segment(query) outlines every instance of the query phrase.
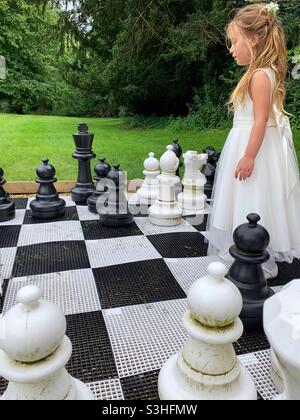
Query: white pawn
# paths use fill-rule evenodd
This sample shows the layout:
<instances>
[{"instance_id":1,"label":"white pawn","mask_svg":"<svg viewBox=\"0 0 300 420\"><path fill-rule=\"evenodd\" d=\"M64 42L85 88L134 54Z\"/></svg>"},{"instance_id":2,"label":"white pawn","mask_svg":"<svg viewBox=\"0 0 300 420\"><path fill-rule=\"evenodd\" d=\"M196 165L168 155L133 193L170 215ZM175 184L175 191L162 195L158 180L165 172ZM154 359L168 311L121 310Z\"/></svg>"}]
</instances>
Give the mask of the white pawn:
<instances>
[{"instance_id":1,"label":"white pawn","mask_svg":"<svg viewBox=\"0 0 300 420\"><path fill-rule=\"evenodd\" d=\"M189 336L185 345L178 355L171 357L164 365L159 373L158 388L160 399L165 400L253 400L258 399L253 379L246 369L240 363L236 356L232 343L239 339L243 331L243 325L238 316L242 308L242 297L236 286L224 277L228 271L220 261L208 265L208 275L197 280L190 289L188 295L188 302L189 310L184 314L183 324Z\"/></svg>"},{"instance_id":2,"label":"white pawn","mask_svg":"<svg viewBox=\"0 0 300 420\"><path fill-rule=\"evenodd\" d=\"M195 151L188 151L183 155L184 159L185 171L182 183L184 187L184 191L178 195L178 199L179 205L185 210L195 211L204 209L206 202L207 198L203 191L206 183L206 177L201 173L200 169L203 165L207 163L208 154L199 154Z\"/></svg>"},{"instance_id":3,"label":"white pawn","mask_svg":"<svg viewBox=\"0 0 300 420\"><path fill-rule=\"evenodd\" d=\"M275 398L278 400L300 400L300 280L294 280L286 286L278 293L265 302L263 316L264 330L275 356L275 360L279 377L282 377L284 391L280 396Z\"/></svg>"},{"instance_id":4,"label":"white pawn","mask_svg":"<svg viewBox=\"0 0 300 420\"><path fill-rule=\"evenodd\" d=\"M7 389L0 399L5 400L93 400L94 396L88 387L68 374L65 367L71 356L72 350L71 342L65 334L66 330L66 320L61 310L54 304L40 299L43 293L37 286L28 286L21 289L17 295L17 304L6 313L0 321L0 375L9 381Z\"/></svg>"},{"instance_id":5,"label":"white pawn","mask_svg":"<svg viewBox=\"0 0 300 420\"><path fill-rule=\"evenodd\" d=\"M137 194L140 204L150 205L154 203L154 201L158 198L159 192L159 182L157 177L160 173L159 168L159 161L155 157L155 155L152 151L144 162L144 169L143 173L145 177L142 187L137 191Z\"/></svg>"},{"instance_id":6,"label":"white pawn","mask_svg":"<svg viewBox=\"0 0 300 420\"><path fill-rule=\"evenodd\" d=\"M153 224L161 226L172 226L179 225L182 220L182 209L178 204L176 197L176 190L180 182L180 178L176 175L176 171L179 165L179 160L173 150L172 146L168 145L167 150L162 156L160 160L161 175L158 175L159 187L159 194L158 198L155 202L149 209L149 221Z\"/></svg>"}]
</instances>

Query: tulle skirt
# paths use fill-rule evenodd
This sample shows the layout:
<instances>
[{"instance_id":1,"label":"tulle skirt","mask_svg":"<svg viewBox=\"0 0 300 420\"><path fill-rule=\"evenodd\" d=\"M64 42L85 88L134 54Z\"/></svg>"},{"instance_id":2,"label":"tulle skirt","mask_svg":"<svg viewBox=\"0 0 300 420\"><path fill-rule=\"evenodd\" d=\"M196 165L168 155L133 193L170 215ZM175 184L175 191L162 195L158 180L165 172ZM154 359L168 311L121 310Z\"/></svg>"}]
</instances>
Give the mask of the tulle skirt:
<instances>
[{"instance_id":1,"label":"tulle skirt","mask_svg":"<svg viewBox=\"0 0 300 420\"><path fill-rule=\"evenodd\" d=\"M292 190L287 195L287 185L288 177L282 141L276 126L267 127L264 140L255 161L255 165L252 175L244 181L236 180L234 175L237 164L243 156L248 143L252 126L232 127L225 144L217 168L212 197L212 212L208 218L206 237L209 241L208 255L227 255L229 247L233 244L233 233L236 227L247 222L247 214L256 212L261 218L259 223L266 228L270 236L270 243L268 250L274 260L292 262L293 258L300 258L300 182L296 183ZM298 167L294 171L299 180Z\"/></svg>"}]
</instances>

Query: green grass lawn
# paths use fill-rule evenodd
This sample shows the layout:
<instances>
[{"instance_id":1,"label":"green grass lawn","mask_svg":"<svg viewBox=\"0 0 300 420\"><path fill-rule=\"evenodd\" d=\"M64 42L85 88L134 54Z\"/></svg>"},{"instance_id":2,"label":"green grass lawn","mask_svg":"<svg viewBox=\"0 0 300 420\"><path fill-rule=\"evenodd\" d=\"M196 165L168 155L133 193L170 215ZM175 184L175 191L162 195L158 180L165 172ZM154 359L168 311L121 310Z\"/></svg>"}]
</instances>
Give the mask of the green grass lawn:
<instances>
[{"instance_id":1,"label":"green grass lawn","mask_svg":"<svg viewBox=\"0 0 300 420\"><path fill-rule=\"evenodd\" d=\"M0 114L1 131L0 136L0 167L4 168L6 181L33 181L36 177L35 170L43 157L48 157L56 169L58 180L76 180L77 170L77 161L71 157L75 147L72 137L72 133L77 131L77 126L81 119L75 118L43 116ZM178 137L183 150L196 150L200 153L204 147L210 145L214 146L217 150L221 150L229 131L219 129L200 131L177 132L164 129L132 130L125 129L119 119L95 119L83 118L89 126L89 131L95 134L93 149L97 156L106 156L108 163L119 162L123 170L128 171L128 179L143 178L143 161L152 150L159 158L165 150L166 146L172 142L173 138ZM294 134L294 140L298 155L300 159L300 134L298 129ZM96 164L96 159L92 161L92 165Z\"/></svg>"}]
</instances>

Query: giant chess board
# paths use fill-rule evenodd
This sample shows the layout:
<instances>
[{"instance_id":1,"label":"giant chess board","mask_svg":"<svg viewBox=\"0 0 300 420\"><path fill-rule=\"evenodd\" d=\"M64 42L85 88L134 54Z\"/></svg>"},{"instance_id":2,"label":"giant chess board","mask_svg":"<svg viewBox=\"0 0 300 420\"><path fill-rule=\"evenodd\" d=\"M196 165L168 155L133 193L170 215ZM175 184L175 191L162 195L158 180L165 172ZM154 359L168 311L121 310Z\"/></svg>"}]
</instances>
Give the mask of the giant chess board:
<instances>
[{"instance_id":1,"label":"giant chess board","mask_svg":"<svg viewBox=\"0 0 300 420\"><path fill-rule=\"evenodd\" d=\"M109 228L101 226L97 216L89 212L86 206L76 206L69 197L63 197L67 204L66 213L63 218L40 223L32 219L28 199L16 199L16 219L0 224L0 252L1 274L4 281L0 308L2 313L7 312L16 302L17 290L28 284L38 284L43 291L43 297L59 305L67 317L67 334L73 343L73 355L67 367L70 374L84 382L92 389L98 399L158 399L157 382L159 371L164 362L182 347L186 339L182 324L183 315L187 308L186 295L194 280L206 274L207 265L218 258L206 257L207 245L201 232L205 231L206 217L201 224L193 225L185 219L180 226L165 228L151 225L146 217L135 217L133 226L118 228ZM269 399L278 394L270 378L269 345L263 333L243 334L235 346L240 361L248 368L256 383L259 398ZM279 263L279 277L270 283L276 291L290 280L300 277L300 262L296 259L293 264ZM1 395L8 384L1 378L0 389Z\"/></svg>"}]
</instances>

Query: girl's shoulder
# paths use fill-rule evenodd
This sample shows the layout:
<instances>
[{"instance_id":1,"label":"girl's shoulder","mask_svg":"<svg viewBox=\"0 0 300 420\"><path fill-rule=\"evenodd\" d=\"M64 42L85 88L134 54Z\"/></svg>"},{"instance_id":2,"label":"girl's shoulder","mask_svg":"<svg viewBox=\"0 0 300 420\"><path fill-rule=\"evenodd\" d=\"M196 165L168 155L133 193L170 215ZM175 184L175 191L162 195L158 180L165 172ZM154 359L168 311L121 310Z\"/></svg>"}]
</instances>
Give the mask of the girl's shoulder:
<instances>
[{"instance_id":1,"label":"girl's shoulder","mask_svg":"<svg viewBox=\"0 0 300 420\"><path fill-rule=\"evenodd\" d=\"M275 78L275 74L273 69L268 67L266 68L259 68L253 71L251 76L252 78L253 74L259 71L263 71L269 78L270 79L272 88L274 87Z\"/></svg>"}]
</instances>

